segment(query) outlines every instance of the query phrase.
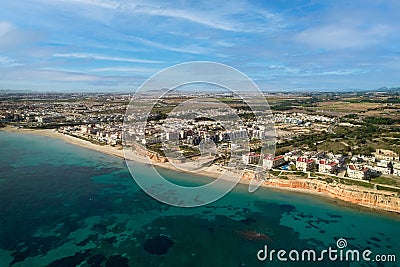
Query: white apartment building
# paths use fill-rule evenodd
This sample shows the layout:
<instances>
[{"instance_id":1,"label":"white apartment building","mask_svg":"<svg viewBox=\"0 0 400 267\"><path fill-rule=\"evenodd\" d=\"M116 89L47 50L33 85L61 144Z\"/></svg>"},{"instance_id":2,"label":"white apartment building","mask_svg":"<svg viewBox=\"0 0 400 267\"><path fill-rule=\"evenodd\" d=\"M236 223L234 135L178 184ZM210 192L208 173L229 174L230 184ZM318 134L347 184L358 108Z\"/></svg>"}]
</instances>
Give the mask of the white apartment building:
<instances>
[{"instance_id":1,"label":"white apartment building","mask_svg":"<svg viewBox=\"0 0 400 267\"><path fill-rule=\"evenodd\" d=\"M274 157L272 154L267 154L263 159L263 168L268 170L272 168L275 168L279 166L284 164L285 162L284 156L282 155Z\"/></svg>"},{"instance_id":2,"label":"white apartment building","mask_svg":"<svg viewBox=\"0 0 400 267\"><path fill-rule=\"evenodd\" d=\"M350 164L349 164L347 168L347 176L350 178L359 179L363 179L363 180L367 179L371 177L371 171L369 168L365 167L357 167L356 165Z\"/></svg>"},{"instance_id":3,"label":"white apartment building","mask_svg":"<svg viewBox=\"0 0 400 267\"><path fill-rule=\"evenodd\" d=\"M242 155L242 162L245 164L258 164L260 160L260 154L252 152L245 154Z\"/></svg>"},{"instance_id":4,"label":"white apartment building","mask_svg":"<svg viewBox=\"0 0 400 267\"><path fill-rule=\"evenodd\" d=\"M331 162L328 161L324 159L319 161L318 170L319 172L324 173L334 173L338 168L338 163L333 161Z\"/></svg>"},{"instance_id":5,"label":"white apartment building","mask_svg":"<svg viewBox=\"0 0 400 267\"><path fill-rule=\"evenodd\" d=\"M304 172L312 170L315 166L315 162L314 160L303 157L299 157L296 161L296 169Z\"/></svg>"}]
</instances>

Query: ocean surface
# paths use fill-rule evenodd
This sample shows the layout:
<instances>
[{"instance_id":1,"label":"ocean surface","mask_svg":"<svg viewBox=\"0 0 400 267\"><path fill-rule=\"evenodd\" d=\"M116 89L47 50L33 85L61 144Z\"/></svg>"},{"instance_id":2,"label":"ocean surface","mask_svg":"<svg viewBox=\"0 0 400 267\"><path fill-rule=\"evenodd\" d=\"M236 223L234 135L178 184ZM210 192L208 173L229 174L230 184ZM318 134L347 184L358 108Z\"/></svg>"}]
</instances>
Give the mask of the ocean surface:
<instances>
[{"instance_id":1,"label":"ocean surface","mask_svg":"<svg viewBox=\"0 0 400 267\"><path fill-rule=\"evenodd\" d=\"M0 131L0 266L201 266L400 266L400 216L361 208L347 206L328 199L304 194L261 188L254 193L248 193L246 185L239 185L223 198L211 204L196 208L181 208L168 206L153 199L139 188L131 176L123 160L69 144L61 140L46 137ZM277 260L260 262L256 253L266 245L271 249L301 250L308 249L322 250L330 247L337 248L336 242L340 237L347 240L347 249L370 250L375 254L396 254L397 263L327 261L321 262L281 262ZM208 182L210 178L164 170L164 174L177 183L192 186ZM136 170L146 176L149 166L138 164Z\"/></svg>"}]
</instances>

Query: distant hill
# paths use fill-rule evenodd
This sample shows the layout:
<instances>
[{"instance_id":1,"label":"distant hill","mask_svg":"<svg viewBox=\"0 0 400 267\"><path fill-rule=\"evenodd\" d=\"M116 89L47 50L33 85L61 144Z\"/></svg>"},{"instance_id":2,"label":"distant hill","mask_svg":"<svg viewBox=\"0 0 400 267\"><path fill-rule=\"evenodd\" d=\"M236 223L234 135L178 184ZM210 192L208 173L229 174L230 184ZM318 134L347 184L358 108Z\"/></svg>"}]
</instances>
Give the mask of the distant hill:
<instances>
[{"instance_id":1,"label":"distant hill","mask_svg":"<svg viewBox=\"0 0 400 267\"><path fill-rule=\"evenodd\" d=\"M385 87L381 87L381 88L369 90L367 91L376 92L395 92L400 91L400 87L389 87L391 88Z\"/></svg>"}]
</instances>

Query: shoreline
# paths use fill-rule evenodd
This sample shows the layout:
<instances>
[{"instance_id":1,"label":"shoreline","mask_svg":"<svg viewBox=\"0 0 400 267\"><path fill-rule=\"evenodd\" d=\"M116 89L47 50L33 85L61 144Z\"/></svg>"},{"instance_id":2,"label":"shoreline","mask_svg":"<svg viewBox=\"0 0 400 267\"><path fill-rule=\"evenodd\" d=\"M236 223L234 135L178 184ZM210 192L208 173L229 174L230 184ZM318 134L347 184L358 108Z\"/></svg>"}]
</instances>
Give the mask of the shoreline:
<instances>
[{"instance_id":1,"label":"shoreline","mask_svg":"<svg viewBox=\"0 0 400 267\"><path fill-rule=\"evenodd\" d=\"M53 138L60 139L68 143L82 147L100 152L117 157L124 158L123 150L120 150L114 147L107 145L103 146L95 144L85 140L58 132L51 129L30 129L22 128L18 129L14 127L7 126L3 128L0 128L0 130L8 132L17 133L30 134L49 137Z\"/></svg>"},{"instance_id":2,"label":"shoreline","mask_svg":"<svg viewBox=\"0 0 400 267\"><path fill-rule=\"evenodd\" d=\"M7 126L0 129L0 131L3 131L15 133L30 134L49 137L58 139L77 146L92 150L123 159L125 158L124 150L108 145L101 145L95 144L89 141L81 139L80 138L54 131L54 129L38 129L16 128L12 126ZM200 174L193 172L193 174L206 176L213 178L217 178L221 175L222 171L219 171L216 166L211 166ZM152 161L151 164L170 170L185 173L191 173L191 172L180 169L174 166L169 163L158 162ZM136 154L134 158L130 158L128 159L136 162L145 164L149 164L149 159L148 159L141 155Z\"/></svg>"},{"instance_id":3,"label":"shoreline","mask_svg":"<svg viewBox=\"0 0 400 267\"><path fill-rule=\"evenodd\" d=\"M400 206L396 209L392 209L368 203L360 203L360 201L354 200L354 201L339 194L332 193L331 189L326 186L323 190L319 189L317 190L308 188L303 184L308 183L315 185L314 182L309 179L297 179L292 181L276 178L271 182L265 182L260 186L267 188L284 192L287 191L304 194L313 195L324 199L330 202L344 206L360 209L365 209L398 215L400 214ZM98 145L86 140L82 139L58 132L53 129L28 129L22 128L18 129L11 126L0 128L0 131L10 132L14 133L31 134L59 139L71 144L102 153L120 158L125 159L124 150L108 145ZM213 178L218 178L223 172L216 166L211 166L206 170L201 172L203 174L194 173L197 175L201 175ZM192 173L190 172L179 169L169 163L157 162L152 162L150 163L162 168L183 173ZM140 163L149 164L148 159L142 156L138 155L133 159L129 159ZM252 179L243 177L239 182L241 184L248 185ZM299 183L300 181L303 186L293 186L293 184ZM365 194L365 192L359 192L357 193ZM344 186L342 189L347 190Z\"/></svg>"}]
</instances>

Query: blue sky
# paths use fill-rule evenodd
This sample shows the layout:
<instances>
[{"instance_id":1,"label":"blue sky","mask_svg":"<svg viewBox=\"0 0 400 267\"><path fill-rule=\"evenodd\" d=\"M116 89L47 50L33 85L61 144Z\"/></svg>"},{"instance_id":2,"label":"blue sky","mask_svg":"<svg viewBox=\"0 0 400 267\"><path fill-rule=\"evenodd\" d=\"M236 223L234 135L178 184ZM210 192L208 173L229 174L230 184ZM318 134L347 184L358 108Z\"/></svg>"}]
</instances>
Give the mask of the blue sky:
<instances>
[{"instance_id":1,"label":"blue sky","mask_svg":"<svg viewBox=\"0 0 400 267\"><path fill-rule=\"evenodd\" d=\"M362 89L378 88L384 86L400 86L400 1L357 1L298 1L294 0L280 1L176 1L55 0L21 1L3 1L0 10L0 89L26 89L46 91L132 91L153 74L171 65L189 61L212 61L227 64L238 69L250 77L264 90L329 90L357 88Z\"/></svg>"}]
</instances>

